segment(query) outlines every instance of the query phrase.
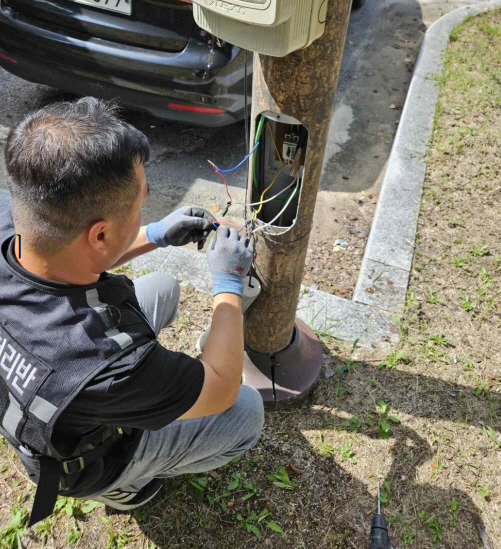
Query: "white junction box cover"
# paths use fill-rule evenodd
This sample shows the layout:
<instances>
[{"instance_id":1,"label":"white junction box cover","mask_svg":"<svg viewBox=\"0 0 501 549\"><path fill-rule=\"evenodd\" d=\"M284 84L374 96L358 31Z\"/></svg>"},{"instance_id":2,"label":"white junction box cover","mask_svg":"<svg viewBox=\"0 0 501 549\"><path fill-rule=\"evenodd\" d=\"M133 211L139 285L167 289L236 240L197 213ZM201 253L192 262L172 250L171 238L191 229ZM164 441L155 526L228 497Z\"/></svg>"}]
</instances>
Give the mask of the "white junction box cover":
<instances>
[{"instance_id":1,"label":"white junction box cover","mask_svg":"<svg viewBox=\"0 0 501 549\"><path fill-rule=\"evenodd\" d=\"M328 0L193 0L194 17L197 24L212 34L225 41L245 49L267 55L281 57L308 46L324 32Z\"/></svg>"}]
</instances>

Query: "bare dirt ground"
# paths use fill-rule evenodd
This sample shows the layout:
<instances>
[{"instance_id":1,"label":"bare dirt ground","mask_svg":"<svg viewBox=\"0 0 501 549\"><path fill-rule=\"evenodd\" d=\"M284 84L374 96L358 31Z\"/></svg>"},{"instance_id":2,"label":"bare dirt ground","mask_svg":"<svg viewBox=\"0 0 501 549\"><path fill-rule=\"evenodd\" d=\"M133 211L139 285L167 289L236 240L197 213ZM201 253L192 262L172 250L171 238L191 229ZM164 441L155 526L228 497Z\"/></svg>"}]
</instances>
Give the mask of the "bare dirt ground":
<instances>
[{"instance_id":1,"label":"bare dirt ground","mask_svg":"<svg viewBox=\"0 0 501 549\"><path fill-rule=\"evenodd\" d=\"M325 359L322 374L309 398L299 408L267 412L264 433L259 443L240 460L216 471L169 480L155 502L132 513L117 513L77 500L60 498L56 514L27 534L24 529L33 491L16 456L4 443L0 450L0 548L26 548L137 549L224 549L248 547L338 549L367 549L371 516L375 509L377 479L383 481L382 501L395 548L494 549L501 547L501 335L501 247L499 242L501 183L501 11L470 20L455 31L448 51L421 212L415 258L404 319L400 323L401 345L384 356L346 345L331 338L322 338ZM210 319L211 298L184 286L178 321L161 333L161 343L172 349L193 353L195 341Z\"/></svg>"}]
</instances>

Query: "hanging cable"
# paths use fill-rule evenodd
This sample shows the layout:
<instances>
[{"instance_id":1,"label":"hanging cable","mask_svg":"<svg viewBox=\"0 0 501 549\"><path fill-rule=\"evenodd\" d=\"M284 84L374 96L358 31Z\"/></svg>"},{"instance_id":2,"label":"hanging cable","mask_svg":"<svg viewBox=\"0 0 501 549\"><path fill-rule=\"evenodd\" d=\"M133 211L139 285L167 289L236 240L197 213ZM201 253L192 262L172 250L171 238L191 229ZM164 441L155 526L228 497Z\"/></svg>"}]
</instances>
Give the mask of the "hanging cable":
<instances>
[{"instance_id":1,"label":"hanging cable","mask_svg":"<svg viewBox=\"0 0 501 549\"><path fill-rule=\"evenodd\" d=\"M259 142L260 141L264 126L265 122L265 117L261 114L256 132L255 142ZM252 163L253 167L253 184L256 189L256 191L259 187L257 175L256 170L256 158L254 155Z\"/></svg>"},{"instance_id":2,"label":"hanging cable","mask_svg":"<svg viewBox=\"0 0 501 549\"><path fill-rule=\"evenodd\" d=\"M258 232L274 224L285 212L289 206L296 194L297 189L295 189L291 194L284 207L276 216L274 219L264 225L260 226L252 231L253 235Z\"/></svg>"},{"instance_id":3,"label":"hanging cable","mask_svg":"<svg viewBox=\"0 0 501 549\"><path fill-rule=\"evenodd\" d=\"M230 202L230 204L234 202L233 201L231 195L229 191L229 187L227 181L225 177L217 168L217 166L209 160L208 162L212 167L214 171L222 180L225 186L226 192L229 198Z\"/></svg>"},{"instance_id":4,"label":"hanging cable","mask_svg":"<svg viewBox=\"0 0 501 549\"><path fill-rule=\"evenodd\" d=\"M248 106L248 50L244 50L244 111L245 131L246 147L246 151L249 151L250 146L249 145L250 134L249 129Z\"/></svg>"},{"instance_id":5,"label":"hanging cable","mask_svg":"<svg viewBox=\"0 0 501 549\"><path fill-rule=\"evenodd\" d=\"M282 171L285 167L291 165L288 163L284 163L279 169L275 175L269 186L262 192L259 203L260 205L258 209L254 211L252 217L251 215L251 220L255 220L256 219L258 214L261 212L264 202L263 202L265 194L272 188L278 178L278 177Z\"/></svg>"},{"instance_id":6,"label":"hanging cable","mask_svg":"<svg viewBox=\"0 0 501 549\"><path fill-rule=\"evenodd\" d=\"M234 202L233 205L242 205L248 207L259 206L259 205L268 203L275 199L281 195L289 189L296 183L298 178L296 177L292 182L277 193L274 195L261 202L252 203L248 203Z\"/></svg>"},{"instance_id":7,"label":"hanging cable","mask_svg":"<svg viewBox=\"0 0 501 549\"><path fill-rule=\"evenodd\" d=\"M250 145L250 132L249 127L248 104L248 83L247 85L248 77L248 50L244 50L244 109L245 131L246 147L246 151L249 151ZM245 201L247 201L249 176L247 174L245 189ZM244 206L244 220L247 220L247 206Z\"/></svg>"},{"instance_id":8,"label":"hanging cable","mask_svg":"<svg viewBox=\"0 0 501 549\"><path fill-rule=\"evenodd\" d=\"M259 145L261 143L258 141L250 152L246 155L242 161L232 168L224 170L221 169L211 161L207 161L213 166L214 166L217 171L222 174L234 172L235 171L246 162L255 151Z\"/></svg>"},{"instance_id":9,"label":"hanging cable","mask_svg":"<svg viewBox=\"0 0 501 549\"><path fill-rule=\"evenodd\" d=\"M213 227L217 230L219 225L224 224L222 225L227 225L236 229L240 232L240 231L244 230L249 233L250 229L246 226L248 224L246 224L242 226L238 224L230 222L223 220L216 220L213 224L212 222Z\"/></svg>"}]
</instances>

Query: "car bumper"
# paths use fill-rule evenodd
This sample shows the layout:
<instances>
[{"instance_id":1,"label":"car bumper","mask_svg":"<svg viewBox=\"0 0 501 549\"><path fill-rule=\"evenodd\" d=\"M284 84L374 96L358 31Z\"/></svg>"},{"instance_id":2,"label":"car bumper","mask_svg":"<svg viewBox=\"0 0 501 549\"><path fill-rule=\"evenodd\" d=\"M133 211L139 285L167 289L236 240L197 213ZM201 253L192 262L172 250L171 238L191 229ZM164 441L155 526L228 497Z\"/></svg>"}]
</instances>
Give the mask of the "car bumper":
<instances>
[{"instance_id":1,"label":"car bumper","mask_svg":"<svg viewBox=\"0 0 501 549\"><path fill-rule=\"evenodd\" d=\"M216 127L231 124L242 118L243 98L243 64L239 49L231 46L224 51L218 51L214 46L197 36L190 38L184 50L180 52L165 52L121 45L100 39L72 37L56 30L42 28L27 20L19 17L8 8L0 7L0 65L13 74L29 81L41 83L80 95L92 95L106 99L117 98L123 105L153 114L158 117L190 124Z\"/></svg>"}]
</instances>

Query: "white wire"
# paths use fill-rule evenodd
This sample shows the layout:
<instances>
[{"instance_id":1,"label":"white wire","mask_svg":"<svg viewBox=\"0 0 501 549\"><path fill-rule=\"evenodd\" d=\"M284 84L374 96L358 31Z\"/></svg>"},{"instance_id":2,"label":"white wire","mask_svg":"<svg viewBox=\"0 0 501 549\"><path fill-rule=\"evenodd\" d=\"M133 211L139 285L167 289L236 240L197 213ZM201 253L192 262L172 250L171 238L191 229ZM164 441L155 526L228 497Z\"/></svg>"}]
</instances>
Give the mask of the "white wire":
<instances>
[{"instance_id":1,"label":"white wire","mask_svg":"<svg viewBox=\"0 0 501 549\"><path fill-rule=\"evenodd\" d=\"M292 200L295 196L296 192L296 191L292 192L284 207L277 215L273 220L266 224L258 227L258 228L252 231L252 235L253 234L270 226L281 216L285 212L292 201Z\"/></svg>"},{"instance_id":2,"label":"white wire","mask_svg":"<svg viewBox=\"0 0 501 549\"><path fill-rule=\"evenodd\" d=\"M242 205L250 207L251 206L259 206L261 203L264 204L273 200L279 196L294 185L297 182L298 178L296 177L289 185L283 188L283 189L273 196L261 202L251 203L246 203L234 202L231 204L236 205Z\"/></svg>"}]
</instances>

